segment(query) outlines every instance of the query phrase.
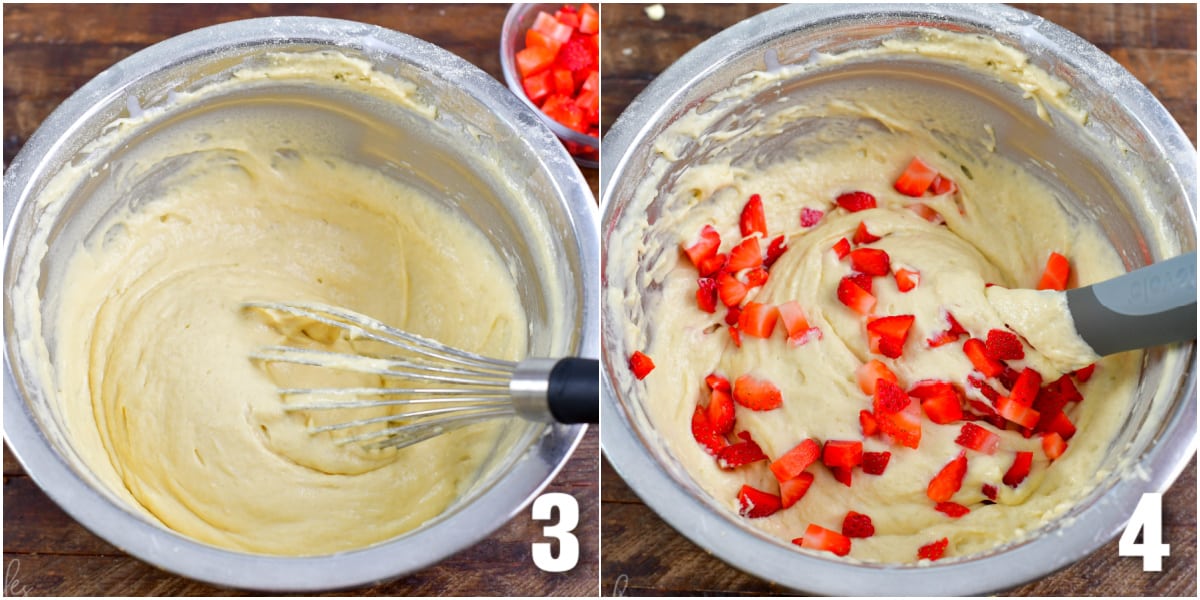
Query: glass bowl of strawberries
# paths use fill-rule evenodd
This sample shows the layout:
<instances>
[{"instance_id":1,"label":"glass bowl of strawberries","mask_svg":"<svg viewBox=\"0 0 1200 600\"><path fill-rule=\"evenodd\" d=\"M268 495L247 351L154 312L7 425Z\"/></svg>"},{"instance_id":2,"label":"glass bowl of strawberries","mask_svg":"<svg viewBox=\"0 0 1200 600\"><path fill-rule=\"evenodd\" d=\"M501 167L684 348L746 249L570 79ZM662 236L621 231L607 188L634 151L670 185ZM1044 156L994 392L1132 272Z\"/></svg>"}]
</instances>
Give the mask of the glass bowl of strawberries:
<instances>
[{"instance_id":1,"label":"glass bowl of strawberries","mask_svg":"<svg viewBox=\"0 0 1200 600\"><path fill-rule=\"evenodd\" d=\"M598 168L599 150L599 32L600 24L599 13L591 4L514 4L506 16L501 35L501 63L507 86L526 103L536 110L546 125L556 134L581 167Z\"/></svg>"}]
</instances>

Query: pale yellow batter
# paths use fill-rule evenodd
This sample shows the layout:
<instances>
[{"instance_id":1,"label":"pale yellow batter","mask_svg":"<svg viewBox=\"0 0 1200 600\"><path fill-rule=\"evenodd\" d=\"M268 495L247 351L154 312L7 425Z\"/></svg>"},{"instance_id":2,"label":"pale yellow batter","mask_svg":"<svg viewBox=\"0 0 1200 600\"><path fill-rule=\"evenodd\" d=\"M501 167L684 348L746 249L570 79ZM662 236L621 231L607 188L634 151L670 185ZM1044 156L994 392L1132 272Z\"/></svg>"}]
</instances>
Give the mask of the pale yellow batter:
<instances>
[{"instance_id":1,"label":"pale yellow batter","mask_svg":"<svg viewBox=\"0 0 1200 600\"><path fill-rule=\"evenodd\" d=\"M704 376L715 371L731 380L748 372L776 383L784 396L781 409L757 412L737 407L736 429L749 431L772 461L806 438L863 440L858 414L872 405L856 381L855 370L868 359L882 359L907 387L923 379L951 380L968 389L968 397L983 399L965 380L973 368L958 343L927 350L922 341L947 328L946 309L976 338L1006 323L985 292L987 282L1010 288L1034 287L1050 250L1069 255L1079 286L1116 275L1124 270L1114 249L1093 224L1072 217L1046 185L1002 157L978 148L994 148L991 131L960 107L944 104L936 96L881 86L852 98L808 90L777 113L759 116L737 131L709 132L721 111L688 113L657 140L660 161L610 239L607 300L629 319L621 330L630 349L646 352L657 366L642 382L623 381L641 400L654 430L691 477L738 520L738 490L744 483L774 493L779 487L766 461L724 471L694 438L690 427L693 409L708 396ZM848 510L871 516L876 535L854 540L850 558L883 562L916 562L919 548L945 536L948 557L978 553L1018 538L1065 511L1096 482L1098 467L1132 400L1138 354L1102 359L1092 380L1080 387L1087 400L1066 410L1079 429L1065 454L1050 467L1037 436L1027 440L1015 431L1001 432L1001 449L991 456L970 450L968 474L954 500L972 511L958 520L934 510L925 490L935 474L964 448L954 443L962 424L937 425L923 416L921 445L915 451L874 436L864 441L864 451L891 451L892 459L881 477L855 472L852 488L835 481L826 468L809 468L817 477L805 497L794 506L746 523L784 540L801 537L811 522L838 532ZM751 194L762 195L769 238L786 233L788 249L771 268L768 282L747 299L774 305L795 300L824 337L795 348L778 331L769 340L743 336L743 347L735 348L725 327L723 306L713 315L696 308L697 270L679 249L693 242L705 223L718 228L725 253L741 240L737 217ZM851 239L861 221L882 240L869 245L887 251L892 263L920 271L920 284L909 293L900 293L892 276L875 277L876 315L915 314L904 356L895 361L870 352L862 317L837 301L836 287L851 268L830 249L841 238ZM1046 74L1024 72L1022 59L991 44L938 34L919 43L892 46L872 52L915 52L989 66L1030 85L1030 96L1050 103L1062 93L1037 86ZM920 198L944 217L945 225L927 221L907 207L917 200L894 191L892 184L915 155L958 183L958 193ZM656 180L696 143L714 148L749 138L772 150L751 161L734 150L713 153L687 165L660 191ZM1030 477L1016 489L999 483L1018 451L1035 452ZM858 189L872 193L879 207L851 214L833 204L838 194ZM1011 364L1034 367L1050 382L1065 371L1052 358L1027 349L1026 359ZM736 98L767 89L779 75L758 74L719 97ZM825 128L801 128L783 143L776 135L788 124L807 119L823 120ZM803 228L798 219L802 207L826 212L816 227ZM982 504L984 483L997 485L996 505ZM644 209L657 197L662 203L651 222ZM1059 336L1075 336L1069 323L1055 330Z\"/></svg>"},{"instance_id":2,"label":"pale yellow batter","mask_svg":"<svg viewBox=\"0 0 1200 600\"><path fill-rule=\"evenodd\" d=\"M247 357L259 347L289 342L318 347L332 340L302 323L282 323L240 306L249 300L322 302L364 313L399 328L488 355L516 359L525 352L526 321L509 268L476 227L420 190L371 169L344 161L323 144L319 124L259 117L201 120L162 138L123 167L133 207L113 213L72 258L57 319L56 364L63 412L83 458L113 490L169 527L198 540L231 549L282 555L315 555L358 548L396 536L439 514L470 484L496 443L500 424L473 426L397 452L334 445L331 434L311 435L307 426L363 415L284 412L277 386L379 384L367 378L266 368ZM364 64L331 55L315 55L242 78L284 77L324 79L330 73L351 74L360 87L380 87Z\"/></svg>"}]
</instances>

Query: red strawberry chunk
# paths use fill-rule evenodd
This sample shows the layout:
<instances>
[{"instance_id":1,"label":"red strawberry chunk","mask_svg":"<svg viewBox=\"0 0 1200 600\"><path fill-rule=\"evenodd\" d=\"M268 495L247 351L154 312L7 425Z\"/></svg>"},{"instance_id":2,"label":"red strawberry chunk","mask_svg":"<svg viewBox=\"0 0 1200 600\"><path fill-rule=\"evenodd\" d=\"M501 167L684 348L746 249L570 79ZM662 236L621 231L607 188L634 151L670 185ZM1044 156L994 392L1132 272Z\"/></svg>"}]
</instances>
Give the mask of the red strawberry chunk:
<instances>
[{"instance_id":1,"label":"red strawberry chunk","mask_svg":"<svg viewBox=\"0 0 1200 600\"><path fill-rule=\"evenodd\" d=\"M1051 432L1042 435L1042 441L1043 449L1047 457L1052 461L1060 457L1067 448L1067 442L1057 433Z\"/></svg>"},{"instance_id":2,"label":"red strawberry chunk","mask_svg":"<svg viewBox=\"0 0 1200 600\"><path fill-rule=\"evenodd\" d=\"M981 490L983 494L986 498L992 502L996 501L998 493L996 486L989 484L983 484Z\"/></svg>"},{"instance_id":3,"label":"red strawberry chunk","mask_svg":"<svg viewBox=\"0 0 1200 600\"><path fill-rule=\"evenodd\" d=\"M914 449L918 448L922 435L919 410L915 404L908 409L888 414L876 414L880 430L894 443Z\"/></svg>"},{"instance_id":4,"label":"red strawberry chunk","mask_svg":"<svg viewBox=\"0 0 1200 600\"><path fill-rule=\"evenodd\" d=\"M749 518L760 518L769 516L782 508L780 497L744 484L738 493L739 507L739 513L743 516Z\"/></svg>"},{"instance_id":5,"label":"red strawberry chunk","mask_svg":"<svg viewBox=\"0 0 1200 600\"><path fill-rule=\"evenodd\" d=\"M918 286L920 281L920 272L904 268L896 268L894 275L899 291L903 293L907 293Z\"/></svg>"},{"instance_id":6,"label":"red strawberry chunk","mask_svg":"<svg viewBox=\"0 0 1200 600\"><path fill-rule=\"evenodd\" d=\"M853 236L852 240L854 244L859 245L870 243L877 241L882 238L869 232L864 222L860 222Z\"/></svg>"},{"instance_id":7,"label":"red strawberry chunk","mask_svg":"<svg viewBox=\"0 0 1200 600\"><path fill-rule=\"evenodd\" d=\"M763 262L763 267L770 268L787 249L786 238L784 235L779 235L769 243Z\"/></svg>"},{"instance_id":8,"label":"red strawberry chunk","mask_svg":"<svg viewBox=\"0 0 1200 600\"><path fill-rule=\"evenodd\" d=\"M702 277L712 277L723 271L729 259L729 254L719 253L703 258L697 266L698 272Z\"/></svg>"},{"instance_id":9,"label":"red strawberry chunk","mask_svg":"<svg viewBox=\"0 0 1200 600\"><path fill-rule=\"evenodd\" d=\"M1086 383L1092 376L1096 368L1096 364L1094 363L1070 373L1081 383Z\"/></svg>"},{"instance_id":10,"label":"red strawberry chunk","mask_svg":"<svg viewBox=\"0 0 1200 600\"><path fill-rule=\"evenodd\" d=\"M996 403L996 412L1007 420L1025 428L1033 428L1037 423L1040 416L1039 412L1028 406L1023 405L1009 397L1001 397Z\"/></svg>"},{"instance_id":11,"label":"red strawberry chunk","mask_svg":"<svg viewBox=\"0 0 1200 600\"><path fill-rule=\"evenodd\" d=\"M823 446L822 461L829 468L840 467L849 469L861 464L863 456L863 445L861 441L853 440L827 440Z\"/></svg>"},{"instance_id":12,"label":"red strawberry chunk","mask_svg":"<svg viewBox=\"0 0 1200 600\"><path fill-rule=\"evenodd\" d=\"M1003 370L997 377L1005 389L1011 390L1015 385L1021 373L1006 364Z\"/></svg>"},{"instance_id":13,"label":"red strawberry chunk","mask_svg":"<svg viewBox=\"0 0 1200 600\"><path fill-rule=\"evenodd\" d=\"M977 376L972 374L967 377L969 384L978 389L983 396L993 403L997 402L1002 396L982 379ZM986 411L982 411L986 414L995 414L995 411L989 407Z\"/></svg>"},{"instance_id":14,"label":"red strawberry chunk","mask_svg":"<svg viewBox=\"0 0 1200 600\"><path fill-rule=\"evenodd\" d=\"M770 469L778 481L783 482L797 477L819 458L821 454L821 447L816 440L810 438L804 440L770 464Z\"/></svg>"},{"instance_id":15,"label":"red strawberry chunk","mask_svg":"<svg viewBox=\"0 0 1200 600\"><path fill-rule=\"evenodd\" d=\"M875 248L858 248L851 251L849 255L852 267L856 271L872 276L881 276L890 273L890 258L886 251Z\"/></svg>"},{"instance_id":16,"label":"red strawberry chunk","mask_svg":"<svg viewBox=\"0 0 1200 600\"><path fill-rule=\"evenodd\" d=\"M873 413L865 409L860 410L859 417L860 426L864 437L869 437L875 435L879 430L878 423Z\"/></svg>"},{"instance_id":17,"label":"red strawberry chunk","mask_svg":"<svg viewBox=\"0 0 1200 600\"><path fill-rule=\"evenodd\" d=\"M727 446L717 452L717 463L720 468L730 470L749 464L767 459L760 446L754 441L748 431L742 431L737 434L744 441Z\"/></svg>"},{"instance_id":18,"label":"red strawberry chunk","mask_svg":"<svg viewBox=\"0 0 1200 600\"><path fill-rule=\"evenodd\" d=\"M895 182L894 187L900 193L913 197L920 197L928 190L939 173L919 158L915 156L904 171Z\"/></svg>"},{"instance_id":19,"label":"red strawberry chunk","mask_svg":"<svg viewBox=\"0 0 1200 600\"><path fill-rule=\"evenodd\" d=\"M761 411L776 409L782 405L782 396L780 390L772 383L764 379L760 379L748 374L740 375L734 382L733 389L734 400L739 404L752 410Z\"/></svg>"},{"instance_id":20,"label":"red strawberry chunk","mask_svg":"<svg viewBox=\"0 0 1200 600\"><path fill-rule=\"evenodd\" d=\"M852 487L852 469L848 467L829 467L830 472L836 481L837 481L848 487Z\"/></svg>"},{"instance_id":21,"label":"red strawberry chunk","mask_svg":"<svg viewBox=\"0 0 1200 600\"><path fill-rule=\"evenodd\" d=\"M711 389L710 398L706 411L710 427L718 434L723 435L730 433L734 427L735 419L735 408L730 389Z\"/></svg>"},{"instance_id":22,"label":"red strawberry chunk","mask_svg":"<svg viewBox=\"0 0 1200 600\"><path fill-rule=\"evenodd\" d=\"M814 227L824 216L824 211L803 207L800 212L800 225L805 228Z\"/></svg>"},{"instance_id":23,"label":"red strawberry chunk","mask_svg":"<svg viewBox=\"0 0 1200 600\"><path fill-rule=\"evenodd\" d=\"M875 391L873 397L873 410L877 418L882 418L886 415L902 411L910 404L911 398L899 385L885 378L881 378L876 381Z\"/></svg>"},{"instance_id":24,"label":"red strawberry chunk","mask_svg":"<svg viewBox=\"0 0 1200 600\"><path fill-rule=\"evenodd\" d=\"M961 446L990 455L994 454L998 448L1001 440L999 435L988 430L973 423L965 423L962 427L959 434L954 442Z\"/></svg>"},{"instance_id":25,"label":"red strawberry chunk","mask_svg":"<svg viewBox=\"0 0 1200 600\"><path fill-rule=\"evenodd\" d=\"M906 208L923 219L937 225L945 223L944 217L937 211L925 203L918 202L907 205Z\"/></svg>"},{"instance_id":26,"label":"red strawberry chunk","mask_svg":"<svg viewBox=\"0 0 1200 600\"><path fill-rule=\"evenodd\" d=\"M922 409L932 422L939 424L948 424L962 420L963 416L961 399L956 388L948 382L942 381L927 380L920 382L907 392L920 400Z\"/></svg>"},{"instance_id":27,"label":"red strawberry chunk","mask_svg":"<svg viewBox=\"0 0 1200 600\"><path fill-rule=\"evenodd\" d=\"M737 326L732 326L726 329L728 329L731 340L737 348L742 348L742 343L740 331Z\"/></svg>"},{"instance_id":28,"label":"red strawberry chunk","mask_svg":"<svg viewBox=\"0 0 1200 600\"><path fill-rule=\"evenodd\" d=\"M766 283L769 277L769 272L763 265L749 270L745 274L746 280L746 284L748 288L760 287Z\"/></svg>"},{"instance_id":29,"label":"red strawberry chunk","mask_svg":"<svg viewBox=\"0 0 1200 600\"><path fill-rule=\"evenodd\" d=\"M866 274L856 272L852 272L851 274L845 277L868 293L873 294L873 277Z\"/></svg>"},{"instance_id":30,"label":"red strawberry chunk","mask_svg":"<svg viewBox=\"0 0 1200 600\"><path fill-rule=\"evenodd\" d=\"M872 294L861 287L848 277L843 277L839 283L837 290L837 296L840 302L856 312L863 315L868 315L873 309L876 303L876 299Z\"/></svg>"},{"instance_id":31,"label":"red strawberry chunk","mask_svg":"<svg viewBox=\"0 0 1200 600\"><path fill-rule=\"evenodd\" d=\"M931 481L927 487L927 496L935 502L948 502L954 494L958 492L961 487L964 477L967 471L968 464L965 452L959 452L958 456L945 465Z\"/></svg>"},{"instance_id":32,"label":"red strawberry chunk","mask_svg":"<svg viewBox=\"0 0 1200 600\"><path fill-rule=\"evenodd\" d=\"M867 192L859 191L855 191L839 195L836 199L836 204L850 212L857 212L863 210L875 208L877 204L875 197Z\"/></svg>"},{"instance_id":33,"label":"red strawberry chunk","mask_svg":"<svg viewBox=\"0 0 1200 600\"><path fill-rule=\"evenodd\" d=\"M721 271L717 277L718 298L728 307L734 307L739 305L748 293L749 288L743 283L727 271Z\"/></svg>"},{"instance_id":34,"label":"red strawberry chunk","mask_svg":"<svg viewBox=\"0 0 1200 600\"><path fill-rule=\"evenodd\" d=\"M726 377L711 372L705 379L706 385L712 390L719 390L729 392L732 390L731 384Z\"/></svg>"},{"instance_id":35,"label":"red strawberry chunk","mask_svg":"<svg viewBox=\"0 0 1200 600\"><path fill-rule=\"evenodd\" d=\"M629 360L629 364L632 371L636 378L640 380L645 378L656 366L650 357L640 351L635 351L631 356Z\"/></svg>"},{"instance_id":36,"label":"red strawberry chunk","mask_svg":"<svg viewBox=\"0 0 1200 600\"><path fill-rule=\"evenodd\" d=\"M731 250L729 260L726 265L726 269L731 272L736 272L743 269L759 267L763 264L763 260L758 237L751 237L744 240Z\"/></svg>"},{"instance_id":37,"label":"red strawberry chunk","mask_svg":"<svg viewBox=\"0 0 1200 600\"><path fill-rule=\"evenodd\" d=\"M698 278L698 289L696 293L697 303L698 307L703 311L709 313L715 313L718 299L718 287L715 279L707 277Z\"/></svg>"},{"instance_id":38,"label":"red strawberry chunk","mask_svg":"<svg viewBox=\"0 0 1200 600\"><path fill-rule=\"evenodd\" d=\"M1041 375L1036 371L1026 366L1021 372L1014 384L1012 385L1009 397L1011 400L1023 406L1032 406L1038 395L1042 380Z\"/></svg>"},{"instance_id":39,"label":"red strawberry chunk","mask_svg":"<svg viewBox=\"0 0 1200 600\"><path fill-rule=\"evenodd\" d=\"M798 538L792 541L804 548L815 550L828 551L838 556L846 556L851 550L851 539L844 535L822 527L816 524L809 524L802 538Z\"/></svg>"},{"instance_id":40,"label":"red strawberry chunk","mask_svg":"<svg viewBox=\"0 0 1200 600\"><path fill-rule=\"evenodd\" d=\"M866 326L870 350L891 358L897 358L902 355L904 343L907 339L909 331L915 319L914 315L895 315L870 320Z\"/></svg>"},{"instance_id":41,"label":"red strawberry chunk","mask_svg":"<svg viewBox=\"0 0 1200 600\"><path fill-rule=\"evenodd\" d=\"M948 538L944 537L934 542L925 545L919 548L917 555L918 559L927 559L933 561L943 558L949 543Z\"/></svg>"},{"instance_id":42,"label":"red strawberry chunk","mask_svg":"<svg viewBox=\"0 0 1200 600\"><path fill-rule=\"evenodd\" d=\"M738 305L728 307L725 318L725 323L733 327L737 327L740 317L741 309Z\"/></svg>"},{"instance_id":43,"label":"red strawberry chunk","mask_svg":"<svg viewBox=\"0 0 1200 600\"><path fill-rule=\"evenodd\" d=\"M992 329L988 331L985 343L985 352L988 357L996 361L1011 360L1018 360L1024 358L1024 349L1018 336L1010 331L999 329Z\"/></svg>"},{"instance_id":44,"label":"red strawberry chunk","mask_svg":"<svg viewBox=\"0 0 1200 600\"><path fill-rule=\"evenodd\" d=\"M741 233L743 237L751 236L752 234L757 233L765 237L767 232L766 222L764 208L760 194L752 194L744 207L740 216L739 224Z\"/></svg>"},{"instance_id":45,"label":"red strawberry chunk","mask_svg":"<svg viewBox=\"0 0 1200 600\"><path fill-rule=\"evenodd\" d=\"M948 502L940 502L935 505L935 510L943 513L953 518L959 518L969 513L970 509L963 505L953 502L946 501Z\"/></svg>"},{"instance_id":46,"label":"red strawberry chunk","mask_svg":"<svg viewBox=\"0 0 1200 600\"><path fill-rule=\"evenodd\" d=\"M886 469L891 457L891 453L886 450L881 452L864 452L863 457L862 469L864 473L875 475L882 475Z\"/></svg>"},{"instance_id":47,"label":"red strawberry chunk","mask_svg":"<svg viewBox=\"0 0 1200 600\"><path fill-rule=\"evenodd\" d=\"M984 342L977 338L971 338L964 342L963 349L964 352L971 362L975 369L987 377L995 377L1003 371L1004 365L999 361L987 356Z\"/></svg>"},{"instance_id":48,"label":"red strawberry chunk","mask_svg":"<svg viewBox=\"0 0 1200 600\"><path fill-rule=\"evenodd\" d=\"M713 226L709 225L705 225L700 232L698 241L689 246L685 246L684 251L688 256L692 263L699 268L702 261L706 258L711 257L716 255L721 242L719 234Z\"/></svg>"},{"instance_id":49,"label":"red strawberry chunk","mask_svg":"<svg viewBox=\"0 0 1200 600\"><path fill-rule=\"evenodd\" d=\"M772 305L755 302L748 302L742 309L739 317L738 328L746 335L762 338L769 338L774 330L779 314L776 308Z\"/></svg>"},{"instance_id":50,"label":"red strawberry chunk","mask_svg":"<svg viewBox=\"0 0 1200 600\"><path fill-rule=\"evenodd\" d=\"M1045 419L1045 413L1034 428L1034 432L1054 433L1058 435L1064 440L1069 440L1076 434L1076 427L1064 411L1060 410L1049 419Z\"/></svg>"},{"instance_id":51,"label":"red strawberry chunk","mask_svg":"<svg viewBox=\"0 0 1200 600\"><path fill-rule=\"evenodd\" d=\"M853 511L849 511L843 520L842 527L842 534L848 537L855 538L866 538L875 535L875 530L871 518L867 515Z\"/></svg>"},{"instance_id":52,"label":"red strawberry chunk","mask_svg":"<svg viewBox=\"0 0 1200 600\"><path fill-rule=\"evenodd\" d=\"M949 328L942 332L936 334L927 340L927 345L931 348L947 344L957 340L961 335L968 335L968 333L957 321L949 311L945 311L946 318L949 324Z\"/></svg>"},{"instance_id":53,"label":"red strawberry chunk","mask_svg":"<svg viewBox=\"0 0 1200 600\"><path fill-rule=\"evenodd\" d=\"M1067 289L1067 285L1070 273L1070 265L1068 259L1064 256L1056 252L1052 252L1048 258L1045 269L1037 286L1037 290L1052 290L1063 291Z\"/></svg>"},{"instance_id":54,"label":"red strawberry chunk","mask_svg":"<svg viewBox=\"0 0 1200 600\"><path fill-rule=\"evenodd\" d=\"M872 359L860 366L856 371L856 375L858 384L863 393L874 396L877 386L876 381L881 378L894 383L898 381L897 377L885 364L878 360Z\"/></svg>"},{"instance_id":55,"label":"red strawberry chunk","mask_svg":"<svg viewBox=\"0 0 1200 600\"><path fill-rule=\"evenodd\" d=\"M789 301L777 306L779 317L785 328L788 342L794 346L802 345L813 339L821 339L821 333L819 329L810 327L803 310L799 303L795 301Z\"/></svg>"},{"instance_id":56,"label":"red strawberry chunk","mask_svg":"<svg viewBox=\"0 0 1200 600\"><path fill-rule=\"evenodd\" d=\"M935 195L941 195L949 193L953 193L957 191L957 186L953 181L939 174L933 181L930 187L930 191Z\"/></svg>"},{"instance_id":57,"label":"red strawberry chunk","mask_svg":"<svg viewBox=\"0 0 1200 600\"><path fill-rule=\"evenodd\" d=\"M692 416L691 428L694 439L705 448L710 455L717 456L720 451L729 445L725 438L714 430L709 419L707 411L702 406L697 406Z\"/></svg>"},{"instance_id":58,"label":"red strawberry chunk","mask_svg":"<svg viewBox=\"0 0 1200 600\"><path fill-rule=\"evenodd\" d=\"M803 498L812 484L815 478L813 474L808 472L802 472L793 478L780 482L780 495L782 508L788 508Z\"/></svg>"},{"instance_id":59,"label":"red strawberry chunk","mask_svg":"<svg viewBox=\"0 0 1200 600\"><path fill-rule=\"evenodd\" d=\"M1033 453L1026 451L1017 451L1013 463L1003 477L1003 483L1014 488L1018 487L1030 473L1032 463Z\"/></svg>"},{"instance_id":60,"label":"red strawberry chunk","mask_svg":"<svg viewBox=\"0 0 1200 600\"><path fill-rule=\"evenodd\" d=\"M849 254L851 247L849 240L843 237L836 242L832 248L839 260L844 259Z\"/></svg>"}]
</instances>

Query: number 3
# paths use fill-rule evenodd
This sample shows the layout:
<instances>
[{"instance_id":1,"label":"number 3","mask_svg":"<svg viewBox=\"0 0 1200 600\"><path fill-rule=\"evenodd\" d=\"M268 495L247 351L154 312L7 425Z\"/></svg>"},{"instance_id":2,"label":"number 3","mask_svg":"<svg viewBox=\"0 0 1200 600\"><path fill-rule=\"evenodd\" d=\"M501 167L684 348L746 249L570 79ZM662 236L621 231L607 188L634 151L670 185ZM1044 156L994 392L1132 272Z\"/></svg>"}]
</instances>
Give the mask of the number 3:
<instances>
[{"instance_id":1,"label":"number 3","mask_svg":"<svg viewBox=\"0 0 1200 600\"><path fill-rule=\"evenodd\" d=\"M531 550L534 564L543 571L557 573L568 571L577 565L579 557L579 540L571 533L578 524L579 512L577 501L573 496L563 493L548 493L537 497L532 506L532 519L541 521L551 520L553 509L558 508L558 523L543 527L543 535L558 540L559 551L557 556L552 555L552 544L548 542L533 543Z\"/></svg>"},{"instance_id":2,"label":"number 3","mask_svg":"<svg viewBox=\"0 0 1200 600\"><path fill-rule=\"evenodd\" d=\"M1119 557L1143 557L1143 571L1158 572L1162 570L1162 558L1170 555L1169 544L1162 543L1162 520L1161 493L1144 493L1130 518L1129 522L1120 539L1118 547ZM1142 531L1142 542L1137 543L1138 531Z\"/></svg>"}]
</instances>

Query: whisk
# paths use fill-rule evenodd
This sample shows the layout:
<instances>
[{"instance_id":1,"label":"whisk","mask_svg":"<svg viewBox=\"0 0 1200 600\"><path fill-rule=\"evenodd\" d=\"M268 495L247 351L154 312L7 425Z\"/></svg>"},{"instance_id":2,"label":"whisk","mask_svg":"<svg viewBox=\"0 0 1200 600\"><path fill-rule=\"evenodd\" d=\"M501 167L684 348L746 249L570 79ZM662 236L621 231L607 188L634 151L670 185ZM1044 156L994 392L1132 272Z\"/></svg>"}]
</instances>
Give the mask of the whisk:
<instances>
[{"instance_id":1,"label":"whisk","mask_svg":"<svg viewBox=\"0 0 1200 600\"><path fill-rule=\"evenodd\" d=\"M339 431L349 433L335 442L339 444L359 443L376 448L403 448L459 428L494 419L516 416L535 421L567 424L598 422L598 360L579 358L528 358L515 362L478 355L406 332L346 309L312 303L247 302L244 306L314 321L340 330L343 337L353 342L366 341L382 343L386 351L369 354L287 346L269 346L252 353L250 358L267 363L287 363L380 376L384 385L369 387L280 388L285 411L327 411L383 407L403 407L406 412L310 427L310 434Z\"/></svg>"}]
</instances>

